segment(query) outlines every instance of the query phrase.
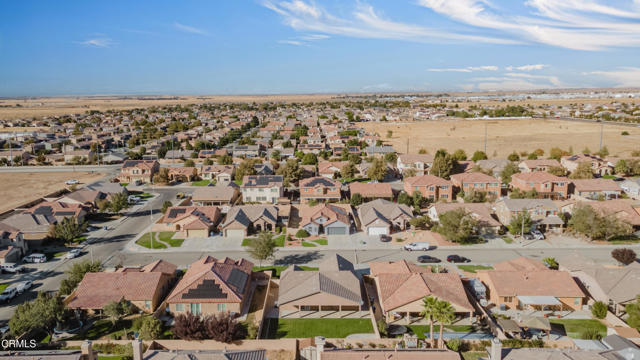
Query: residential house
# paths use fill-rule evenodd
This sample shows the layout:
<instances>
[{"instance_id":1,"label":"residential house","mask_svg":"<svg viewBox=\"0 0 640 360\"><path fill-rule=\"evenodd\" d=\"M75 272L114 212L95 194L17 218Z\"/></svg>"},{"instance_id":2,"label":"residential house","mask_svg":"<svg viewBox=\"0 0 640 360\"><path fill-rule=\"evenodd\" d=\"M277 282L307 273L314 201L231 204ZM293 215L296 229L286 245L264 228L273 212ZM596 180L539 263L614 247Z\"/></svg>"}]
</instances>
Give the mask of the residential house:
<instances>
[{"instance_id":1,"label":"residential house","mask_svg":"<svg viewBox=\"0 0 640 360\"><path fill-rule=\"evenodd\" d=\"M260 145L234 145L229 148L233 157L244 157L251 158L260 157L262 153Z\"/></svg>"},{"instance_id":2,"label":"residential house","mask_svg":"<svg viewBox=\"0 0 640 360\"><path fill-rule=\"evenodd\" d=\"M367 146L364 150L367 156L383 156L390 153L395 153L394 147L390 145L374 146Z\"/></svg>"},{"instance_id":3,"label":"residential house","mask_svg":"<svg viewBox=\"0 0 640 360\"><path fill-rule=\"evenodd\" d=\"M138 182L143 183L147 182L150 183L153 181L153 176L159 171L160 165L158 161L154 160L126 160L122 165L121 172L117 179L121 182L132 183Z\"/></svg>"},{"instance_id":4,"label":"residential house","mask_svg":"<svg viewBox=\"0 0 640 360\"><path fill-rule=\"evenodd\" d=\"M170 289L176 274L176 266L163 260L157 260L141 268L121 268L114 272L104 272L86 273L75 291L63 301L69 309L80 309L92 311L102 310L109 302L117 302L123 299L128 301L141 311L152 312L159 306Z\"/></svg>"},{"instance_id":5,"label":"residential house","mask_svg":"<svg viewBox=\"0 0 640 360\"><path fill-rule=\"evenodd\" d=\"M560 211L554 202L548 199L515 199L505 198L498 201L494 206L495 212L498 218L503 225L508 226L513 218L518 216L519 213L528 212L533 222L534 226L544 231L552 231L557 232L561 231L564 225L564 221L559 216Z\"/></svg>"},{"instance_id":6,"label":"residential house","mask_svg":"<svg viewBox=\"0 0 640 360\"><path fill-rule=\"evenodd\" d=\"M84 162L88 162L95 156L94 152L93 152L89 150L70 150L72 151L68 151L64 152L64 159L65 163L70 163L82 161Z\"/></svg>"},{"instance_id":7,"label":"residential house","mask_svg":"<svg viewBox=\"0 0 640 360\"><path fill-rule=\"evenodd\" d=\"M345 166L350 162L346 161L320 161L318 164L318 175L326 177L332 179L336 178L335 174L340 174L341 170Z\"/></svg>"},{"instance_id":8,"label":"residential house","mask_svg":"<svg viewBox=\"0 0 640 360\"><path fill-rule=\"evenodd\" d=\"M60 197L57 201L70 204L74 204L83 205L87 207L93 208L97 208L99 201L107 199L108 195L100 191L83 188L84 189L77 190Z\"/></svg>"},{"instance_id":9,"label":"residential house","mask_svg":"<svg viewBox=\"0 0 640 360\"><path fill-rule=\"evenodd\" d=\"M198 187L193 193L191 200L193 203L199 206L217 206L221 208L222 213L227 213L231 206L235 204L239 198L240 194L238 187L233 183L227 184L229 185L219 184L215 186Z\"/></svg>"},{"instance_id":10,"label":"residential house","mask_svg":"<svg viewBox=\"0 0 640 360\"><path fill-rule=\"evenodd\" d=\"M627 266L610 266L597 264L592 260L585 257L577 253L573 253L558 260L560 270L568 271L573 277L579 280L583 287L595 301L600 301L608 305L609 309L617 316L622 316L625 312L625 306L630 303L635 302L638 295L638 285L640 282L640 263L635 262Z\"/></svg>"},{"instance_id":11,"label":"residential house","mask_svg":"<svg viewBox=\"0 0 640 360\"><path fill-rule=\"evenodd\" d=\"M230 350L226 349L216 350L188 350L184 349L178 350L161 350L148 348L144 354L141 341L137 341L140 349L139 351L134 350L133 354L133 360L175 360L179 359L198 360L268 360L266 354L268 350ZM135 358L137 353L142 354L139 358ZM135 349L136 340L134 341L134 349Z\"/></svg>"},{"instance_id":12,"label":"residential house","mask_svg":"<svg viewBox=\"0 0 640 360\"><path fill-rule=\"evenodd\" d=\"M253 263L245 259L235 260L229 258L217 259L210 256L205 256L190 265L186 272L166 300L171 313L177 315L189 312L195 315L206 316L229 312L233 316L241 314L250 298L250 291L252 287L252 273Z\"/></svg>"},{"instance_id":13,"label":"residential house","mask_svg":"<svg viewBox=\"0 0 640 360\"><path fill-rule=\"evenodd\" d=\"M615 199L617 200L603 201L591 201L586 204L603 214L607 215L612 214L616 216L617 218L625 221L632 225L635 230L640 230L640 203L636 201L627 199Z\"/></svg>"},{"instance_id":14,"label":"residential house","mask_svg":"<svg viewBox=\"0 0 640 360\"><path fill-rule=\"evenodd\" d=\"M423 299L427 296L432 296L439 300L446 300L454 307L456 316L472 318L475 311L468 298L462 282L458 274L454 272L448 273L433 273L430 268L425 268L403 260L396 262L369 262L371 275L374 279L383 315L388 323L395 322L409 324L413 322L425 319L420 315L423 310Z\"/></svg>"},{"instance_id":15,"label":"residential house","mask_svg":"<svg viewBox=\"0 0 640 360\"><path fill-rule=\"evenodd\" d=\"M368 183L354 182L349 184L350 195L352 198L354 194L360 194L362 198L366 200L381 199L393 200L394 195L390 183Z\"/></svg>"},{"instance_id":16,"label":"residential house","mask_svg":"<svg viewBox=\"0 0 640 360\"><path fill-rule=\"evenodd\" d=\"M520 172L524 173L528 173L538 171L542 171L547 172L550 168L555 167L561 167L561 163L554 159L531 159L529 160L525 160L521 161L518 165Z\"/></svg>"},{"instance_id":17,"label":"residential house","mask_svg":"<svg viewBox=\"0 0 640 360\"><path fill-rule=\"evenodd\" d=\"M481 172L469 172L465 173L462 173L451 175L451 181L456 188L460 191L462 191L466 194L472 191L479 192L483 192L490 196L498 198L501 194L501 180L492 176L487 175Z\"/></svg>"},{"instance_id":18,"label":"residential house","mask_svg":"<svg viewBox=\"0 0 640 360\"><path fill-rule=\"evenodd\" d=\"M397 167L400 172L404 174L408 169L413 169L416 176L420 176L428 174L428 169L433 165L434 156L427 154L400 154L397 159Z\"/></svg>"},{"instance_id":19,"label":"residential house","mask_svg":"<svg viewBox=\"0 0 640 360\"><path fill-rule=\"evenodd\" d=\"M440 215L450 211L462 209L478 222L478 232L482 234L492 234L497 235L503 225L495 218L492 210L490 204L486 203L436 203L428 207L427 214L432 221L439 222Z\"/></svg>"},{"instance_id":20,"label":"residential house","mask_svg":"<svg viewBox=\"0 0 640 360\"><path fill-rule=\"evenodd\" d=\"M363 310L365 305L363 297L361 279L355 274L353 264L338 254L334 254L319 264L319 269L315 271L306 271L296 265L290 266L281 273L279 285L278 298L277 302L281 317L303 317L314 312L330 312L335 313L339 316L343 314L346 315Z\"/></svg>"},{"instance_id":21,"label":"residential house","mask_svg":"<svg viewBox=\"0 0 640 360\"><path fill-rule=\"evenodd\" d=\"M215 228L219 221L221 216L221 210L216 206L173 206L168 208L163 217L153 227L154 231L176 232L179 237L190 238L204 238L209 236L214 232Z\"/></svg>"},{"instance_id":22,"label":"residential house","mask_svg":"<svg viewBox=\"0 0 640 360\"><path fill-rule=\"evenodd\" d=\"M610 200L619 198L622 194L622 190L618 183L610 179L596 178L594 179L581 179L571 180L571 191L574 195L575 198L585 200Z\"/></svg>"},{"instance_id":23,"label":"residential house","mask_svg":"<svg viewBox=\"0 0 640 360\"><path fill-rule=\"evenodd\" d=\"M300 192L300 199L301 203L305 203L311 200L322 201L339 201L341 198L341 184L339 181L320 176L300 180L299 184Z\"/></svg>"},{"instance_id":24,"label":"residential house","mask_svg":"<svg viewBox=\"0 0 640 360\"><path fill-rule=\"evenodd\" d=\"M534 189L537 191L539 197L553 199L564 199L568 198L569 190L569 179L565 177L559 177L543 171L535 171L537 172L525 173L517 173L512 175L510 186L512 190L518 189L524 192L530 191Z\"/></svg>"},{"instance_id":25,"label":"residential house","mask_svg":"<svg viewBox=\"0 0 640 360\"><path fill-rule=\"evenodd\" d=\"M235 171L235 167L232 165L204 165L200 170L200 177L205 180L215 180L217 184L228 184L232 182Z\"/></svg>"},{"instance_id":26,"label":"residential house","mask_svg":"<svg viewBox=\"0 0 640 360\"><path fill-rule=\"evenodd\" d=\"M58 221L61 221L65 218L71 217L75 218L78 223L82 223L89 212L91 208L81 204L56 201L46 201L37 204L23 212L29 214L41 214L53 217Z\"/></svg>"},{"instance_id":27,"label":"residential house","mask_svg":"<svg viewBox=\"0 0 640 360\"><path fill-rule=\"evenodd\" d=\"M243 183L241 189L243 202L247 203L254 202L276 204L280 198L284 195L283 184L283 177L279 175L252 175L243 177Z\"/></svg>"},{"instance_id":28,"label":"residential house","mask_svg":"<svg viewBox=\"0 0 640 360\"><path fill-rule=\"evenodd\" d=\"M298 151L300 151L306 154L307 153L319 154L321 151L325 151L326 149L326 145L324 144L302 144L302 143L298 145Z\"/></svg>"},{"instance_id":29,"label":"residential house","mask_svg":"<svg viewBox=\"0 0 640 360\"><path fill-rule=\"evenodd\" d=\"M243 238L250 234L264 230L273 231L278 223L278 207L270 205L244 205L232 207L227 214L225 220L219 227L224 237Z\"/></svg>"},{"instance_id":30,"label":"residential house","mask_svg":"<svg viewBox=\"0 0 640 360\"><path fill-rule=\"evenodd\" d=\"M20 231L29 249L33 249L40 246L48 236L52 225L56 224L57 220L52 215L48 214L19 213L10 216L0 222L0 230L10 232Z\"/></svg>"},{"instance_id":31,"label":"residential house","mask_svg":"<svg viewBox=\"0 0 640 360\"><path fill-rule=\"evenodd\" d=\"M541 262L538 267L520 270L510 269L501 269L500 263L492 270L477 270L477 276L487 287L487 299L501 309L536 310L550 309L567 310L581 310L587 298L569 272L547 269Z\"/></svg>"},{"instance_id":32,"label":"residential house","mask_svg":"<svg viewBox=\"0 0 640 360\"><path fill-rule=\"evenodd\" d=\"M297 206L300 219L299 227L305 230L312 235L347 235L351 233L352 216L351 209L349 204L320 204L313 206L302 204Z\"/></svg>"},{"instance_id":33,"label":"residential house","mask_svg":"<svg viewBox=\"0 0 640 360\"><path fill-rule=\"evenodd\" d=\"M486 160L479 160L475 162L474 166L478 167L484 171L491 171L493 176L500 179L502 172L507 165L511 163L511 161L504 159L488 159Z\"/></svg>"},{"instance_id":34,"label":"residential house","mask_svg":"<svg viewBox=\"0 0 640 360\"><path fill-rule=\"evenodd\" d=\"M195 167L169 167L168 170L168 177L171 182L188 182L196 180L198 177L198 169Z\"/></svg>"},{"instance_id":35,"label":"residential house","mask_svg":"<svg viewBox=\"0 0 640 360\"><path fill-rule=\"evenodd\" d=\"M423 175L421 176L417 176L406 178L404 180L404 189L407 194L413 196L414 192L420 192L423 197L431 200L432 201L437 201L441 200L446 201L452 201L453 197L453 182L431 175Z\"/></svg>"},{"instance_id":36,"label":"residential house","mask_svg":"<svg viewBox=\"0 0 640 360\"><path fill-rule=\"evenodd\" d=\"M358 207L358 214L361 227L365 234L370 235L388 235L394 232L406 230L413 215L412 209L406 205L402 204L394 203L390 201L382 199L378 199L363 204Z\"/></svg>"},{"instance_id":37,"label":"residential house","mask_svg":"<svg viewBox=\"0 0 640 360\"><path fill-rule=\"evenodd\" d=\"M0 230L0 264L9 263L18 263L22 257L26 254L28 248L22 234L18 231L12 231Z\"/></svg>"},{"instance_id":38,"label":"residential house","mask_svg":"<svg viewBox=\"0 0 640 360\"><path fill-rule=\"evenodd\" d=\"M614 170L613 166L609 164L609 162L603 159L596 155L586 154L576 154L578 155L563 156L560 161L562 166L570 172L574 172L578 168L579 164L585 162L590 163L593 173L601 176L608 175L612 174Z\"/></svg>"}]
</instances>

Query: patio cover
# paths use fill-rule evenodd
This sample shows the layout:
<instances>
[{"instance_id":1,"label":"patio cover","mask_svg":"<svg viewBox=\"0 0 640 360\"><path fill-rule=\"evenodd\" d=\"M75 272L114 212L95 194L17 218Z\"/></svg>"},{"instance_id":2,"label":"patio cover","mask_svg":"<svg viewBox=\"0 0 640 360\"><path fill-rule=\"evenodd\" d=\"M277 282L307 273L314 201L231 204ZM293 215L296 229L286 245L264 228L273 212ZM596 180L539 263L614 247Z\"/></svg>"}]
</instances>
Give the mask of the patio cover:
<instances>
[{"instance_id":1,"label":"patio cover","mask_svg":"<svg viewBox=\"0 0 640 360\"><path fill-rule=\"evenodd\" d=\"M515 321L510 319L505 319L499 318L498 320L497 318L498 325L502 328L504 332L511 333L517 333L521 331L521 329Z\"/></svg>"},{"instance_id":2,"label":"patio cover","mask_svg":"<svg viewBox=\"0 0 640 360\"><path fill-rule=\"evenodd\" d=\"M522 304L529 305L561 305L561 302L556 299L556 297L550 296L516 296Z\"/></svg>"},{"instance_id":3,"label":"patio cover","mask_svg":"<svg viewBox=\"0 0 640 360\"><path fill-rule=\"evenodd\" d=\"M539 223L546 225L564 225L564 223L562 219L555 215L550 215L541 220L541 222Z\"/></svg>"},{"instance_id":4,"label":"patio cover","mask_svg":"<svg viewBox=\"0 0 640 360\"><path fill-rule=\"evenodd\" d=\"M551 325L548 319L541 317L528 316L523 318L519 326L526 328L531 329L537 329L547 331L551 331Z\"/></svg>"}]
</instances>

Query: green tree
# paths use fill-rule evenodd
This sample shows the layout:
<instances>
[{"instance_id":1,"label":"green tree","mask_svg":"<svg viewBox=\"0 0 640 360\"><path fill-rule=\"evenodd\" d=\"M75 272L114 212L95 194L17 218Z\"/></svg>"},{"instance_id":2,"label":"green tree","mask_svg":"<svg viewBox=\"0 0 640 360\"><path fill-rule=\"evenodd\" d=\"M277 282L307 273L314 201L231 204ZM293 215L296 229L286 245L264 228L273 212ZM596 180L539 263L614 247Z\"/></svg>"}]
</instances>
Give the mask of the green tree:
<instances>
[{"instance_id":1,"label":"green tree","mask_svg":"<svg viewBox=\"0 0 640 360\"><path fill-rule=\"evenodd\" d=\"M110 200L109 203L109 209L114 213L118 213L129 206L128 200L128 196L124 193L117 193L112 195Z\"/></svg>"},{"instance_id":2,"label":"green tree","mask_svg":"<svg viewBox=\"0 0 640 360\"><path fill-rule=\"evenodd\" d=\"M607 145L603 146L597 154L599 156L602 158L604 158L608 156L609 155L609 151Z\"/></svg>"},{"instance_id":3,"label":"green tree","mask_svg":"<svg viewBox=\"0 0 640 360\"><path fill-rule=\"evenodd\" d=\"M429 173L442 178L449 179L450 175L452 175L458 164L454 157L450 154L446 153L446 151L440 150L436 153L431 169L430 167Z\"/></svg>"},{"instance_id":4,"label":"green tree","mask_svg":"<svg viewBox=\"0 0 640 360\"><path fill-rule=\"evenodd\" d=\"M487 160L488 158L485 152L481 151L475 151L472 157L472 161L477 162L475 161L483 160Z\"/></svg>"},{"instance_id":5,"label":"green tree","mask_svg":"<svg viewBox=\"0 0 640 360\"><path fill-rule=\"evenodd\" d=\"M160 338L163 332L163 327L161 322L156 317L152 316L143 317L138 330L139 335L140 339L145 340L152 340Z\"/></svg>"},{"instance_id":6,"label":"green tree","mask_svg":"<svg viewBox=\"0 0 640 360\"><path fill-rule=\"evenodd\" d=\"M543 263L550 269L554 270L558 270L559 264L558 264L556 259L552 257L547 257L543 259Z\"/></svg>"},{"instance_id":7,"label":"green tree","mask_svg":"<svg viewBox=\"0 0 640 360\"><path fill-rule=\"evenodd\" d=\"M487 196L486 192L478 191L476 191L472 189L472 190L465 192L463 198L465 203L483 203L487 201Z\"/></svg>"},{"instance_id":8,"label":"green tree","mask_svg":"<svg viewBox=\"0 0 640 360\"><path fill-rule=\"evenodd\" d=\"M428 150L424 148L420 148L418 152L418 154L425 154L429 153L426 151Z\"/></svg>"},{"instance_id":9,"label":"green tree","mask_svg":"<svg viewBox=\"0 0 640 360\"><path fill-rule=\"evenodd\" d=\"M164 201L162 205L162 209L161 210L163 214L166 213L167 209L172 206L172 205L171 201Z\"/></svg>"},{"instance_id":10,"label":"green tree","mask_svg":"<svg viewBox=\"0 0 640 360\"><path fill-rule=\"evenodd\" d=\"M393 134L393 131L392 130L388 130L386 136L388 138L392 138Z\"/></svg>"},{"instance_id":11,"label":"green tree","mask_svg":"<svg viewBox=\"0 0 640 360\"><path fill-rule=\"evenodd\" d=\"M527 159L530 160L534 160L538 159L539 156L535 153L530 153L529 155L528 153Z\"/></svg>"},{"instance_id":12,"label":"green tree","mask_svg":"<svg viewBox=\"0 0 640 360\"><path fill-rule=\"evenodd\" d=\"M303 173L303 169L299 165L298 159L288 159L284 166L280 166L276 171L276 174L283 176L283 181L285 186L289 186L292 183L298 181L302 177Z\"/></svg>"},{"instance_id":13,"label":"green tree","mask_svg":"<svg viewBox=\"0 0 640 360\"><path fill-rule=\"evenodd\" d=\"M43 329L50 334L57 321L62 320L64 316L64 305L60 297L50 295L44 292L40 292L36 299L24 303L17 306L9 322L9 326L12 336L17 337L32 330Z\"/></svg>"},{"instance_id":14,"label":"green tree","mask_svg":"<svg viewBox=\"0 0 640 360\"><path fill-rule=\"evenodd\" d=\"M433 229L442 235L449 241L457 243L466 243L471 239L477 226L478 222L474 217L467 213L465 209L458 209L445 212L439 215L439 224Z\"/></svg>"},{"instance_id":15,"label":"green tree","mask_svg":"<svg viewBox=\"0 0 640 360\"><path fill-rule=\"evenodd\" d=\"M549 150L549 157L550 159L554 159L558 161L564 156L571 155L566 151L556 147L553 148Z\"/></svg>"},{"instance_id":16,"label":"green tree","mask_svg":"<svg viewBox=\"0 0 640 360\"><path fill-rule=\"evenodd\" d=\"M184 166L187 167L195 167L195 163L192 159L188 159L184 162Z\"/></svg>"},{"instance_id":17,"label":"green tree","mask_svg":"<svg viewBox=\"0 0 640 360\"><path fill-rule=\"evenodd\" d=\"M596 301L592 306L592 307L591 311L593 316L598 319L604 319L606 316L608 310L606 304L605 304L601 301Z\"/></svg>"},{"instance_id":18,"label":"green tree","mask_svg":"<svg viewBox=\"0 0 640 360\"><path fill-rule=\"evenodd\" d=\"M231 155L225 154L220 156L219 156L217 160L218 164L223 165L229 165L233 164L233 159Z\"/></svg>"},{"instance_id":19,"label":"green tree","mask_svg":"<svg viewBox=\"0 0 640 360\"><path fill-rule=\"evenodd\" d=\"M363 200L361 194L357 193L355 193L351 195L350 202L351 206L356 207L362 204Z\"/></svg>"},{"instance_id":20,"label":"green tree","mask_svg":"<svg viewBox=\"0 0 640 360\"><path fill-rule=\"evenodd\" d=\"M280 150L276 149L271 153L271 158L276 160L280 160L281 154Z\"/></svg>"},{"instance_id":21,"label":"green tree","mask_svg":"<svg viewBox=\"0 0 640 360\"><path fill-rule=\"evenodd\" d=\"M210 158L206 158L205 160L204 158L203 165L208 166L214 165L213 164L213 160Z\"/></svg>"},{"instance_id":22,"label":"green tree","mask_svg":"<svg viewBox=\"0 0 640 360\"><path fill-rule=\"evenodd\" d=\"M169 182L169 172L168 168L160 168L160 170L153 177L153 183L158 184L168 184Z\"/></svg>"},{"instance_id":23,"label":"green tree","mask_svg":"<svg viewBox=\"0 0 640 360\"><path fill-rule=\"evenodd\" d=\"M350 179L354 177L357 171L357 168L351 161L343 166L340 172L340 176L344 179Z\"/></svg>"},{"instance_id":24,"label":"green tree","mask_svg":"<svg viewBox=\"0 0 640 360\"><path fill-rule=\"evenodd\" d=\"M303 158L302 160L302 164L305 165L316 165L318 162L317 157L315 154L311 153L306 153Z\"/></svg>"},{"instance_id":25,"label":"green tree","mask_svg":"<svg viewBox=\"0 0 640 360\"><path fill-rule=\"evenodd\" d=\"M395 163L397 159L397 154L395 153L388 153L384 155L384 158L387 163Z\"/></svg>"},{"instance_id":26,"label":"green tree","mask_svg":"<svg viewBox=\"0 0 640 360\"><path fill-rule=\"evenodd\" d=\"M580 162L575 170L570 174L569 178L574 179L591 179L593 178L593 174L592 165L590 162Z\"/></svg>"},{"instance_id":27,"label":"green tree","mask_svg":"<svg viewBox=\"0 0 640 360\"><path fill-rule=\"evenodd\" d=\"M575 232L583 235L595 240L611 240L620 237L630 235L633 231L631 224L626 220L618 218L615 213L599 213L590 206L585 204L579 204L574 207L571 218L568 223L570 229Z\"/></svg>"},{"instance_id":28,"label":"green tree","mask_svg":"<svg viewBox=\"0 0 640 360\"><path fill-rule=\"evenodd\" d=\"M375 158L371 164L371 165L367 171L367 175L370 179L374 180L381 181L385 178L387 171L387 166L383 159L379 158Z\"/></svg>"},{"instance_id":29,"label":"green tree","mask_svg":"<svg viewBox=\"0 0 640 360\"><path fill-rule=\"evenodd\" d=\"M514 235L518 235L518 234L522 235L524 233L528 233L531 229L533 223L530 215L528 211L522 211L518 212L516 216L513 216L508 226L509 232Z\"/></svg>"},{"instance_id":30,"label":"green tree","mask_svg":"<svg viewBox=\"0 0 640 360\"><path fill-rule=\"evenodd\" d=\"M276 249L276 243L271 232L263 231L258 234L257 238L256 238L249 242L248 247L248 251L251 256L255 259L259 260L259 265L260 267L263 260L267 260L274 257Z\"/></svg>"},{"instance_id":31,"label":"green tree","mask_svg":"<svg viewBox=\"0 0 640 360\"><path fill-rule=\"evenodd\" d=\"M629 172L629 167L626 161L627 160L622 159L618 161L615 166L615 173L619 175L627 175Z\"/></svg>"},{"instance_id":32,"label":"green tree","mask_svg":"<svg viewBox=\"0 0 640 360\"><path fill-rule=\"evenodd\" d=\"M624 265L629 265L637 260L637 255L635 251L631 249L627 248L616 248L618 249L614 249L611 253L612 257L620 263Z\"/></svg>"},{"instance_id":33,"label":"green tree","mask_svg":"<svg viewBox=\"0 0 640 360\"><path fill-rule=\"evenodd\" d=\"M243 181L244 176L256 175L256 171L254 167L254 164L260 160L254 159L248 159L243 161L242 161L237 168L235 174L235 180L239 181Z\"/></svg>"},{"instance_id":34,"label":"green tree","mask_svg":"<svg viewBox=\"0 0 640 360\"><path fill-rule=\"evenodd\" d=\"M86 273L93 272L98 272L102 271L102 264L98 261L93 262L89 261L82 261L84 262L74 263L71 268L65 272L67 277L61 281L59 292L62 295L67 295L71 293L82 280Z\"/></svg>"},{"instance_id":35,"label":"green tree","mask_svg":"<svg viewBox=\"0 0 640 360\"><path fill-rule=\"evenodd\" d=\"M634 328L640 331L640 295L638 295L635 302L627 304L625 307L625 310L628 316L626 321L629 326Z\"/></svg>"},{"instance_id":36,"label":"green tree","mask_svg":"<svg viewBox=\"0 0 640 360\"><path fill-rule=\"evenodd\" d=\"M452 155L456 161L465 161L467 160L467 156L466 152L462 149L457 149Z\"/></svg>"},{"instance_id":37,"label":"green tree","mask_svg":"<svg viewBox=\"0 0 640 360\"><path fill-rule=\"evenodd\" d=\"M509 184L511 181L511 177L513 174L520 173L520 171L517 165L513 163L508 163L503 169L500 174L502 181L503 184Z\"/></svg>"},{"instance_id":38,"label":"green tree","mask_svg":"<svg viewBox=\"0 0 640 360\"><path fill-rule=\"evenodd\" d=\"M520 160L520 156L514 151L510 155L509 154L507 158L509 161L516 162Z\"/></svg>"},{"instance_id":39,"label":"green tree","mask_svg":"<svg viewBox=\"0 0 640 360\"><path fill-rule=\"evenodd\" d=\"M566 174L566 170L561 166L552 166L546 171L549 173L556 176L565 176Z\"/></svg>"},{"instance_id":40,"label":"green tree","mask_svg":"<svg viewBox=\"0 0 640 360\"><path fill-rule=\"evenodd\" d=\"M403 171L403 177L406 178L413 177L417 175L417 173L416 169L412 168L410 168Z\"/></svg>"},{"instance_id":41,"label":"green tree","mask_svg":"<svg viewBox=\"0 0 640 360\"><path fill-rule=\"evenodd\" d=\"M56 239L62 240L66 243L70 243L74 240L82 235L86 230L88 226L86 222L78 223L76 218L72 217L68 217L52 226L49 236L50 236Z\"/></svg>"},{"instance_id":42,"label":"green tree","mask_svg":"<svg viewBox=\"0 0 640 360\"><path fill-rule=\"evenodd\" d=\"M438 301L435 308L433 317L439 324L439 347L444 348L443 330L445 325L451 324L455 318L455 310L453 306L447 301L442 300Z\"/></svg>"},{"instance_id":43,"label":"green tree","mask_svg":"<svg viewBox=\"0 0 640 360\"><path fill-rule=\"evenodd\" d=\"M103 313L111 320L113 325L123 317L131 314L133 311L131 303L123 298L119 301L112 301L106 304L103 309Z\"/></svg>"},{"instance_id":44,"label":"green tree","mask_svg":"<svg viewBox=\"0 0 640 360\"><path fill-rule=\"evenodd\" d=\"M427 296L423 299L422 310L420 314L423 317L429 322L430 345L433 349L434 345L434 328L433 326L435 321L436 309L438 301L435 297L431 296Z\"/></svg>"}]
</instances>

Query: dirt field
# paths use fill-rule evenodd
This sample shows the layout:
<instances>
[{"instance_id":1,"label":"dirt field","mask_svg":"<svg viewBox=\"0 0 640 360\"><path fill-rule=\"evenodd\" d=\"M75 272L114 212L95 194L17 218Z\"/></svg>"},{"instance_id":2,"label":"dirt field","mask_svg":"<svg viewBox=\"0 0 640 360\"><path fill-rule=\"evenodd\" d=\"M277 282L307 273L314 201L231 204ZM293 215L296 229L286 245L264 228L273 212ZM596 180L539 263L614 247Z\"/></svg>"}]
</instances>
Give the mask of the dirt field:
<instances>
[{"instance_id":1,"label":"dirt field","mask_svg":"<svg viewBox=\"0 0 640 360\"><path fill-rule=\"evenodd\" d=\"M84 184L93 182L105 176L99 173L75 172L42 172L40 173L0 173L0 199L2 199L0 206L0 212L6 211L61 189L67 187L64 182L70 179L76 179L80 181L80 187Z\"/></svg>"},{"instance_id":2,"label":"dirt field","mask_svg":"<svg viewBox=\"0 0 640 360\"><path fill-rule=\"evenodd\" d=\"M429 121L402 123L388 123L372 122L360 123L362 127L368 131L379 134L383 141L392 145L399 153L407 153L407 142L409 142L409 153L417 153L419 149L426 148L432 155L437 149L444 148L451 151L460 148L464 149L470 158L474 151L484 149L485 123L487 127L487 153L489 157L505 157L512 152L531 151L541 147L545 152L545 157L552 147L560 147L566 150L571 146L576 153L587 147L594 152L599 149L601 124L541 119L528 119L526 120L501 120L497 121L469 120ZM632 150L640 150L640 128L612 125L604 125L603 144L607 146L611 155L629 155ZM387 130L393 131L392 138L387 138ZM630 136L621 136L622 131L628 131Z\"/></svg>"}]
</instances>

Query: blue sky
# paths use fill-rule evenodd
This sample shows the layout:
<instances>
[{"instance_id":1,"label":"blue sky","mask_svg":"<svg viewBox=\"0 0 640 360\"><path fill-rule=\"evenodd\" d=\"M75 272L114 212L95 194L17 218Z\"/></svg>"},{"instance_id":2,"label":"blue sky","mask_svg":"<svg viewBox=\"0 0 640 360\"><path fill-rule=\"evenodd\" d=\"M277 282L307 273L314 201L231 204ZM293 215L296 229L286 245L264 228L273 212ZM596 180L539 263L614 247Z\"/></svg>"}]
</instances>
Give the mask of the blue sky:
<instances>
[{"instance_id":1,"label":"blue sky","mask_svg":"<svg viewBox=\"0 0 640 360\"><path fill-rule=\"evenodd\" d=\"M318 0L263 0L43 1L17 0L0 2L0 96L87 94L238 94L401 91L515 90L576 87L640 87L640 0Z\"/></svg>"}]
</instances>

